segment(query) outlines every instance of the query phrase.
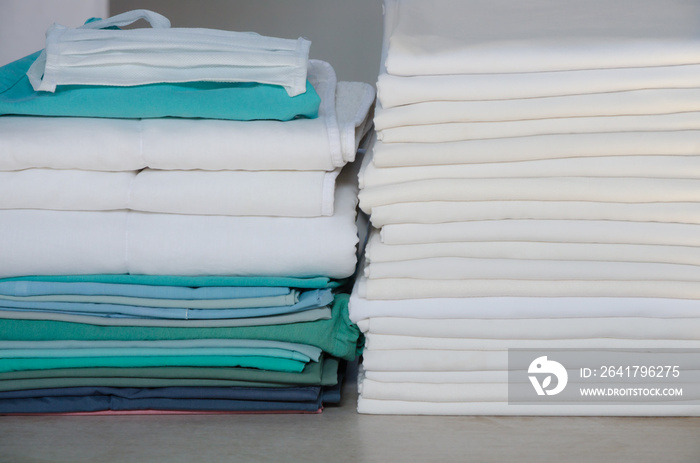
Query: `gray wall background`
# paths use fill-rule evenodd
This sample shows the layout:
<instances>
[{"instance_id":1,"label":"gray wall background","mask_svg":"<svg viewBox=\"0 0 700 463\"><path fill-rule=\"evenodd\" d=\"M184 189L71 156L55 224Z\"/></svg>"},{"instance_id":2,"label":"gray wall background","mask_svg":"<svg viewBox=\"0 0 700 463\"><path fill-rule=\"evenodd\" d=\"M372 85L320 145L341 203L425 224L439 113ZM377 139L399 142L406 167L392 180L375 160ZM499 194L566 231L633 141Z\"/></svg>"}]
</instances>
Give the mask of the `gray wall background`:
<instances>
[{"instance_id":1,"label":"gray wall background","mask_svg":"<svg viewBox=\"0 0 700 463\"><path fill-rule=\"evenodd\" d=\"M200 27L239 31L252 31L265 35L286 38L304 37L311 40L310 57L327 61L334 67L339 80L367 82L374 85L377 80L381 50L382 28L382 0L202 0L198 1L184 0L110 0L110 15L141 8L155 11L169 18L173 27Z\"/></svg>"}]
</instances>

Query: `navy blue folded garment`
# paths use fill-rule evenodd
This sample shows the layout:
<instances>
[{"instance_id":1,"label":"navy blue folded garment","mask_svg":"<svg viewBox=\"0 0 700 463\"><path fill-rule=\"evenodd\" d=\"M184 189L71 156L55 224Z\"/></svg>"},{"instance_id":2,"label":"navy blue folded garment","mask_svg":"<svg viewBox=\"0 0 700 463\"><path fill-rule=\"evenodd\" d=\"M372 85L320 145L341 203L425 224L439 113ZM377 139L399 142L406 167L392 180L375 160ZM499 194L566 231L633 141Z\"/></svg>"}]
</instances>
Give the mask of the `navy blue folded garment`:
<instances>
[{"instance_id":1,"label":"navy blue folded garment","mask_svg":"<svg viewBox=\"0 0 700 463\"><path fill-rule=\"evenodd\" d=\"M0 414L42 414L111 411L163 410L174 411L284 412L315 412L322 408L323 403L338 403L340 399L341 383L328 387L315 386L278 388L232 387L192 387L134 388L85 387L9 391L0 393Z\"/></svg>"},{"instance_id":2,"label":"navy blue folded garment","mask_svg":"<svg viewBox=\"0 0 700 463\"><path fill-rule=\"evenodd\" d=\"M21 390L0 392L0 401L18 399L93 396L109 396L131 400L150 399L212 399L233 400L301 402L318 400L321 393L321 386L302 386L300 387L262 388L254 387L174 387L152 388L104 387L75 387Z\"/></svg>"},{"instance_id":3,"label":"navy blue folded garment","mask_svg":"<svg viewBox=\"0 0 700 463\"><path fill-rule=\"evenodd\" d=\"M277 401L211 399L182 399L160 398L132 399L105 395L95 396L70 396L15 399L6 399L0 400L0 414L41 414L64 413L77 413L107 411L129 411L150 410L173 411L200 411L253 412L317 412L321 407L321 397L314 401L295 401L291 402Z\"/></svg>"}]
</instances>

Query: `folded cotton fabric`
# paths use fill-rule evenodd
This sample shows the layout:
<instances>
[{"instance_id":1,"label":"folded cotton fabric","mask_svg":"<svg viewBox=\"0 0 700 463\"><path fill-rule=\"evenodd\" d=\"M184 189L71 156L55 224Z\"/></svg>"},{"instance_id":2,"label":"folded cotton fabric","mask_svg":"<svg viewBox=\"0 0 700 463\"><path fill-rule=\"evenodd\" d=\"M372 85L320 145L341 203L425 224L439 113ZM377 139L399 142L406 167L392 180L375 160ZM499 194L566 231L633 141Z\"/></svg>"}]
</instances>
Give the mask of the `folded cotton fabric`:
<instances>
[{"instance_id":1,"label":"folded cotton fabric","mask_svg":"<svg viewBox=\"0 0 700 463\"><path fill-rule=\"evenodd\" d=\"M359 339L359 329L349 320L347 306L348 296L341 294L336 296L333 306L331 319L312 322L284 325L236 327L203 327L193 328L130 326L103 326L51 321L0 319L0 339L6 341L109 340L132 340L145 341L149 340L200 339L244 339L271 340L306 344L317 347L331 355L351 360L355 358L357 352Z\"/></svg>"},{"instance_id":2,"label":"folded cotton fabric","mask_svg":"<svg viewBox=\"0 0 700 463\"><path fill-rule=\"evenodd\" d=\"M675 264L700 265L700 248L685 246L588 243L518 242L489 242L485 241L387 245L381 243L378 232L374 231L366 248L365 256L367 261L373 264L445 257L450 258L470 257L481 258L587 261L602 261L665 263Z\"/></svg>"},{"instance_id":3,"label":"folded cotton fabric","mask_svg":"<svg viewBox=\"0 0 700 463\"><path fill-rule=\"evenodd\" d=\"M430 350L416 349L414 350L394 350L378 351L368 350L363 356L364 368L368 370L391 371L485 371L494 370L500 371L508 369L508 354L507 350L493 351L471 350ZM662 362L663 354L637 351L631 352L620 352L599 350L612 360L622 361L626 357L631 361L644 362L655 361ZM571 352L572 360L567 363L567 368L576 369L586 366L586 355L590 356L590 352ZM698 370L698 364L691 350L686 353L677 353L688 365L688 369Z\"/></svg>"},{"instance_id":4,"label":"folded cotton fabric","mask_svg":"<svg viewBox=\"0 0 700 463\"><path fill-rule=\"evenodd\" d=\"M490 297L449 298L442 294L435 298L414 299L378 300L369 299L362 295L366 290L367 279L359 278L350 299L349 312L351 320L357 324L366 319L381 317L388 318L394 317L420 319L518 319L541 318L553 319L568 318L599 318L603 324L606 317L659 318L692 318L700 315L700 301L691 299L610 297L506 297L502 296Z\"/></svg>"},{"instance_id":5,"label":"folded cotton fabric","mask_svg":"<svg viewBox=\"0 0 700 463\"><path fill-rule=\"evenodd\" d=\"M262 298L223 300L171 300L153 299L141 302L154 302L151 306L133 305L140 300L133 301L126 298L103 296L89 296L85 297L73 296L60 297L56 296L44 296L18 297L0 296L0 311L22 312L115 318L188 320L217 320L251 318L297 313L329 306L333 301L334 297L330 290L311 290L303 293L299 296L295 294L270 298Z\"/></svg>"},{"instance_id":6,"label":"folded cotton fabric","mask_svg":"<svg viewBox=\"0 0 700 463\"><path fill-rule=\"evenodd\" d=\"M541 405L511 405L507 402L450 402L446 403L364 399L361 396L358 400L358 412L369 414L420 415L475 415L546 416L700 416L700 401L675 402L671 404L657 405L644 405L640 404L624 405L556 405L551 404Z\"/></svg>"},{"instance_id":7,"label":"folded cotton fabric","mask_svg":"<svg viewBox=\"0 0 700 463\"><path fill-rule=\"evenodd\" d=\"M446 101L484 101L552 97L572 95L582 95L652 89L691 89L700 87L699 64L632 68L619 68L588 70L494 74L477 74L398 76L391 75L384 72L380 73L377 83L378 98L383 108L390 108L418 103Z\"/></svg>"},{"instance_id":8,"label":"folded cotton fabric","mask_svg":"<svg viewBox=\"0 0 700 463\"><path fill-rule=\"evenodd\" d=\"M546 339L499 339L457 338L376 334L371 332L366 333L365 347L364 352L373 351L414 350L420 349L433 350L489 350L512 349L606 349L695 349L700 348L700 341L664 339L650 339L638 340L606 338ZM684 381L692 381L686 376Z\"/></svg>"},{"instance_id":9,"label":"folded cotton fabric","mask_svg":"<svg viewBox=\"0 0 700 463\"><path fill-rule=\"evenodd\" d=\"M152 84L133 87L59 86L54 93L39 92L33 89L26 73L41 53L37 52L0 68L0 115L50 116L135 119L169 117L198 118L233 120L255 120L264 119L290 121L298 117L318 118L320 98L313 85L307 80L304 93L291 98L281 86L258 83L193 82Z\"/></svg>"},{"instance_id":10,"label":"folded cotton fabric","mask_svg":"<svg viewBox=\"0 0 700 463\"><path fill-rule=\"evenodd\" d=\"M223 327L246 326L264 326L307 322L331 318L331 307L324 307L285 314L277 315L256 316L245 318L229 318L173 320L173 319L129 317L100 316L93 313L76 313L18 310L8 309L0 310L0 318L9 319L36 320L48 320L96 325L101 326L150 326L173 327Z\"/></svg>"},{"instance_id":11,"label":"folded cotton fabric","mask_svg":"<svg viewBox=\"0 0 700 463\"><path fill-rule=\"evenodd\" d=\"M600 117L613 116L666 114L686 112L697 112L700 108L700 104L696 103L700 93L700 89L667 89L644 90L537 98L508 99L492 101L441 101L417 103L393 108L376 107L374 120L376 129L380 131L391 128L462 122L489 122L580 117Z\"/></svg>"},{"instance_id":12,"label":"folded cotton fabric","mask_svg":"<svg viewBox=\"0 0 700 463\"><path fill-rule=\"evenodd\" d=\"M640 297L659 298L700 299L700 292L695 281L634 280L524 280L509 279L432 280L401 278L386 278L388 279L367 280L362 296L371 299L393 299L483 297L628 297L635 298Z\"/></svg>"},{"instance_id":13,"label":"folded cotton fabric","mask_svg":"<svg viewBox=\"0 0 700 463\"><path fill-rule=\"evenodd\" d=\"M18 170L37 167L46 168L112 171L132 171L147 167L169 170L333 170L354 159L360 139L369 128L369 111L374 101L374 89L367 84L350 82L336 84L335 72L328 63L310 60L309 78L321 98L318 119L296 119L285 122L268 120L236 121L167 118L139 120L92 118L4 116L0 128L0 170Z\"/></svg>"},{"instance_id":14,"label":"folded cotton fabric","mask_svg":"<svg viewBox=\"0 0 700 463\"><path fill-rule=\"evenodd\" d=\"M499 259L448 257L431 258L379 263L371 263L365 267L364 272L369 285L371 280L406 278L424 280L470 280L474 279L485 280L491 279L514 280L579 280L598 281L603 280L626 281L700 281L700 266L642 262L586 261L520 259L507 258Z\"/></svg>"},{"instance_id":15,"label":"folded cotton fabric","mask_svg":"<svg viewBox=\"0 0 700 463\"><path fill-rule=\"evenodd\" d=\"M514 201L429 201L396 203L372 207L371 223L377 228L390 224L413 223L440 223L514 219L521 220L610 220L640 222L662 222L700 224L700 202L665 202L627 203L580 201Z\"/></svg>"},{"instance_id":16,"label":"folded cotton fabric","mask_svg":"<svg viewBox=\"0 0 700 463\"><path fill-rule=\"evenodd\" d=\"M684 112L682 113L655 115L641 115L598 117L579 117L491 122L458 122L389 128L377 132L378 139L386 143L437 143L467 140L487 139L555 134L627 132L695 130L700 129L699 112Z\"/></svg>"},{"instance_id":17,"label":"folded cotton fabric","mask_svg":"<svg viewBox=\"0 0 700 463\"><path fill-rule=\"evenodd\" d=\"M373 148L373 163L379 167L422 166L507 162L584 157L665 155L694 156L699 155L698 137L699 131L690 130L670 131L660 131L656 128L651 131L608 133L576 133L460 141L440 143L384 143L377 141Z\"/></svg>"},{"instance_id":18,"label":"folded cotton fabric","mask_svg":"<svg viewBox=\"0 0 700 463\"><path fill-rule=\"evenodd\" d=\"M372 213L372 207L398 203L426 201L578 201L624 203L675 202L700 202L700 196L697 192L700 180L689 179L634 178L560 177L545 177L541 178L516 178L440 179L420 180L363 188L359 195L361 208L367 213Z\"/></svg>"},{"instance_id":19,"label":"folded cotton fabric","mask_svg":"<svg viewBox=\"0 0 700 463\"><path fill-rule=\"evenodd\" d=\"M335 184L339 171L257 171L167 171L146 169L136 172L112 172L46 169L28 169L20 171L0 172L0 209L35 209L89 211L132 210L148 212L207 215L311 217L330 216L333 212Z\"/></svg>"},{"instance_id":20,"label":"folded cotton fabric","mask_svg":"<svg viewBox=\"0 0 700 463\"><path fill-rule=\"evenodd\" d=\"M189 367L111 368L28 370L0 373L0 391L10 391L47 388L80 387L183 387L187 386L214 387L248 386L257 387L281 387L303 385L334 385L338 383L339 365L337 359L322 356L319 362L308 362L301 372L284 372L249 368Z\"/></svg>"},{"instance_id":21,"label":"folded cotton fabric","mask_svg":"<svg viewBox=\"0 0 700 463\"><path fill-rule=\"evenodd\" d=\"M4 244L0 252L3 264L0 276L90 274L94 273L117 274L129 273L159 275L237 275L347 278L354 273L356 261L357 229L355 222L357 198L356 171L348 169L338 178L333 216L309 218L196 216L118 211L94 212L17 210L0 211L0 239Z\"/></svg>"},{"instance_id":22,"label":"folded cotton fabric","mask_svg":"<svg viewBox=\"0 0 700 463\"><path fill-rule=\"evenodd\" d=\"M38 279L12 279L8 280L0 280L0 295L21 297L32 296L74 295L79 296L114 296L171 300L175 299L182 300L236 299L251 298L260 298L293 295L296 291L288 287L280 286L235 286L236 280L232 280L233 285L213 287L203 285L198 287L166 285L150 285L122 283L102 283L86 281L42 281ZM90 278L85 276L85 280Z\"/></svg>"},{"instance_id":23,"label":"folded cotton fabric","mask_svg":"<svg viewBox=\"0 0 700 463\"><path fill-rule=\"evenodd\" d=\"M674 178L700 178L700 156L651 155L637 156L614 156L603 155L598 156L507 162L500 161L466 164L436 165L394 167L379 167L369 161L361 170L359 176L360 188L366 188L421 180L438 179L510 178L585 177L596 177L605 178L609 177Z\"/></svg>"},{"instance_id":24,"label":"folded cotton fabric","mask_svg":"<svg viewBox=\"0 0 700 463\"><path fill-rule=\"evenodd\" d=\"M560 243L591 243L696 246L700 245L700 240L696 239L699 226L691 224L633 222L606 220L505 220L501 221L478 221L432 224L392 224L384 226L379 233L383 244L412 244L445 242L500 241L555 242Z\"/></svg>"},{"instance_id":25,"label":"folded cotton fabric","mask_svg":"<svg viewBox=\"0 0 700 463\"><path fill-rule=\"evenodd\" d=\"M586 6L553 1L516 5L503 1L485 3L478 1L443 0L429 5L418 0L390 0L385 3L386 69L392 75L416 75L527 72L640 67L697 64L700 60L700 44L697 38L697 25L692 19L699 14L697 5L677 1L660 5L652 1L640 2L630 0L613 4L600 0Z\"/></svg>"}]
</instances>

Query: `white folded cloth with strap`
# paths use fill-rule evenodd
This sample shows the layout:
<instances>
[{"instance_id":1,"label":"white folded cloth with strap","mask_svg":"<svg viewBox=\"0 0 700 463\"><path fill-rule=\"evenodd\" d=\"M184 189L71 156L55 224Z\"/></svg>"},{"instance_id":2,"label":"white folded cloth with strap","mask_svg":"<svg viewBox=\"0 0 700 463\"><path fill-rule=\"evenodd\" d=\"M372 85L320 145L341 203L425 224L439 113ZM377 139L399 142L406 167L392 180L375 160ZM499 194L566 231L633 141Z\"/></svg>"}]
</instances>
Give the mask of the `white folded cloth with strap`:
<instances>
[{"instance_id":1,"label":"white folded cloth with strap","mask_svg":"<svg viewBox=\"0 0 700 463\"><path fill-rule=\"evenodd\" d=\"M60 85L132 86L156 83L208 81L225 82L256 82L283 86L291 97L305 92L309 49L311 42L302 38L295 40L267 37L254 33L195 28L170 28L170 21L163 16L148 10L132 10L106 19L94 21L73 29L55 23L46 32L46 48L27 73L35 90L52 92ZM140 19L145 19L153 28L131 29L115 29L111 26L127 26Z\"/></svg>"}]
</instances>

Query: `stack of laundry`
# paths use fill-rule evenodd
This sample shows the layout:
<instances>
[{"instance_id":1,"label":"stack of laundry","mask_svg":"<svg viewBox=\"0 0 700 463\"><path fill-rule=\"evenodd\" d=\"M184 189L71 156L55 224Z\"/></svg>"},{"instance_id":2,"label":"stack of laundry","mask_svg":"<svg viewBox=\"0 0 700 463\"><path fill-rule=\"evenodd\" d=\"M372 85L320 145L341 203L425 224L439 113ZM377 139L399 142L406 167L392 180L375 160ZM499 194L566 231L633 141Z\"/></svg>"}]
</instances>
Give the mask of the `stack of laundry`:
<instances>
[{"instance_id":1,"label":"stack of laundry","mask_svg":"<svg viewBox=\"0 0 700 463\"><path fill-rule=\"evenodd\" d=\"M360 204L374 227L366 251L364 271L350 301L350 316L367 335L358 409L362 413L422 414L699 414L700 396L689 391L664 405L508 405L508 348L647 349L700 347L700 51L698 5L685 2L532 2L463 0L386 0L384 45L375 119L378 139L360 172Z\"/></svg>"},{"instance_id":2,"label":"stack of laundry","mask_svg":"<svg viewBox=\"0 0 700 463\"><path fill-rule=\"evenodd\" d=\"M357 258L357 163L349 166L372 123L373 88L365 83L338 82L329 63L308 59L309 42L214 30L170 28L167 18L139 9L72 30L55 24L48 32L46 50L0 68L0 308L0 413L133 413L318 412L324 403L339 401L342 362L356 358L361 332L348 318L347 278L354 274ZM149 21L153 28L119 30L140 17Z\"/></svg>"}]
</instances>

